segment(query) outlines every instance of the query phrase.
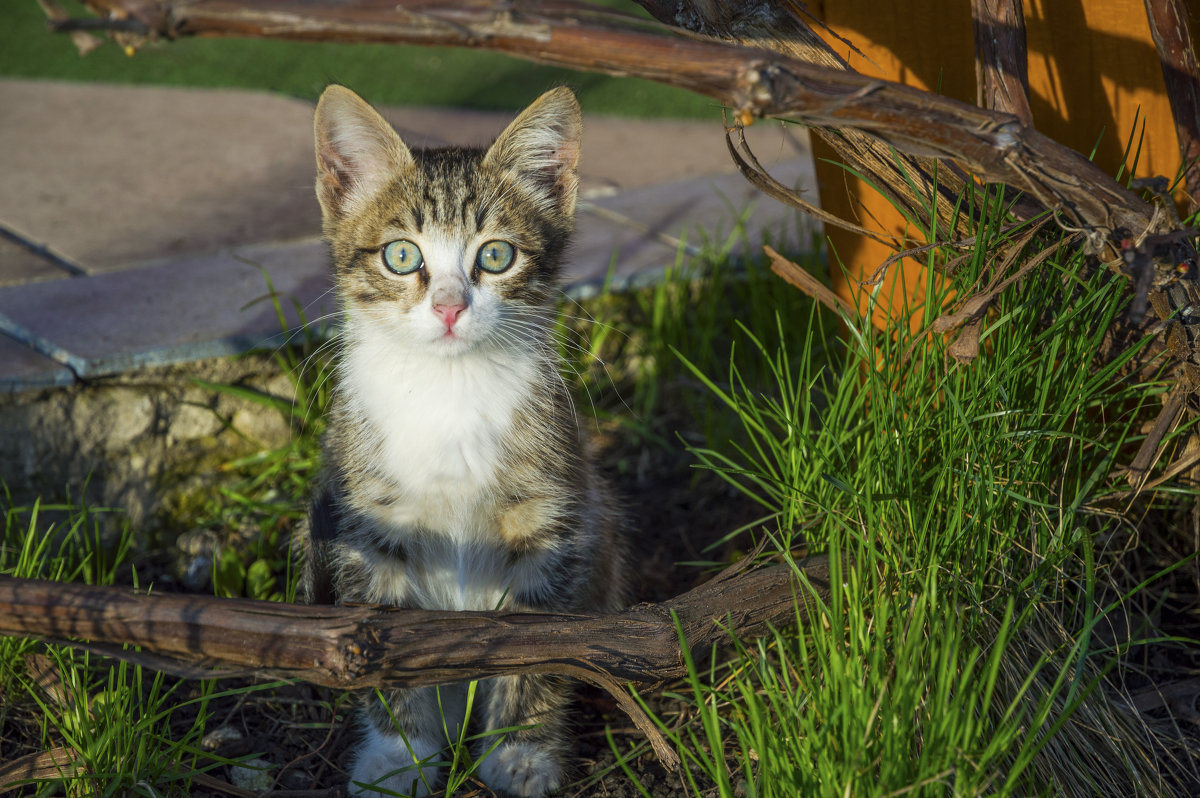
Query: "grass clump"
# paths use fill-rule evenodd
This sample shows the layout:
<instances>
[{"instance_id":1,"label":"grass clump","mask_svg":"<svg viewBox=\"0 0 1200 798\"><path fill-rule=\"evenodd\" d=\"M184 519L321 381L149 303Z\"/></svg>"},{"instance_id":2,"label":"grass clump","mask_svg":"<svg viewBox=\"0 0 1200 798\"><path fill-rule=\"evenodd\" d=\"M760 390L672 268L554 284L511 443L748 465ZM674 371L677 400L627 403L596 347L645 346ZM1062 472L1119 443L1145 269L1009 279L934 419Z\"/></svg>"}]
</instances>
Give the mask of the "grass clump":
<instances>
[{"instance_id":1,"label":"grass clump","mask_svg":"<svg viewBox=\"0 0 1200 798\"><path fill-rule=\"evenodd\" d=\"M22 728L26 736L39 740L39 750L54 752L57 765L28 783L29 794L48 795L64 790L69 795L157 794L154 789L172 785L186 789L206 715L203 704L213 689L213 682L199 682L200 708L183 712L188 718L182 731L173 717L182 704L181 683L158 674L144 674L141 667L27 639L0 637L0 729ZM16 506L7 498L0 549L0 575L112 586L136 577L131 560L133 533L118 511L90 507L86 502ZM20 750L0 740L0 761L14 763Z\"/></svg>"},{"instance_id":2,"label":"grass clump","mask_svg":"<svg viewBox=\"0 0 1200 798\"><path fill-rule=\"evenodd\" d=\"M185 790L198 769L201 741L208 718L208 701L215 691L213 681L198 682L197 697L189 699L185 683L165 677L162 673L145 673L140 666L102 661L86 653L50 646L40 660L41 672L24 683L27 696L36 704L42 716L42 744L45 750L64 750L66 762L59 777L43 780L41 792L63 787L69 795L158 795L164 792Z\"/></svg>"},{"instance_id":3,"label":"grass clump","mask_svg":"<svg viewBox=\"0 0 1200 798\"><path fill-rule=\"evenodd\" d=\"M1166 383L1139 379L1127 362L1145 341L1114 361L1097 362L1107 331L1126 303L1126 287L1105 270L1091 268L1080 251L1064 245L1027 277L996 298L982 329L980 355L967 364L949 355L949 340L916 330L906 317L882 333L851 319L836 345L817 314L780 315L770 337L741 325L743 344L719 377L683 357L686 366L741 423L734 435L692 448L703 464L756 500L775 521L759 531L788 562L797 549L828 553L838 565L833 598L796 627L752 644L735 641L733 662L693 663L689 700L694 721L678 727L662 722L687 760L693 793L759 796L828 795L1187 795L1180 742L1158 733L1135 713L1110 675L1139 639L1100 643L1097 631L1124 590L1110 574L1104 552L1121 548L1132 524L1125 515L1129 494L1117 468L1133 451ZM1003 231L994 212L979 225L976 251L950 284L930 277L924 308L949 306L955 287L981 284L1018 231ZM983 194L971 200L998 209L997 196ZM807 338L799 347L787 340L799 327Z\"/></svg>"},{"instance_id":4,"label":"grass clump","mask_svg":"<svg viewBox=\"0 0 1200 798\"><path fill-rule=\"evenodd\" d=\"M34 777L0 787L23 787L19 795L132 796L190 795L194 777L232 761L202 746L216 700L233 698L241 703L249 693L281 687L280 682L243 686L217 692L215 680L180 680L136 665L65 647L22 638L0 637L0 766L27 763ZM92 507L84 500L55 504L14 505L6 493L0 542L0 575L98 585L139 584L131 528L121 511Z\"/></svg>"},{"instance_id":5,"label":"grass clump","mask_svg":"<svg viewBox=\"0 0 1200 798\"><path fill-rule=\"evenodd\" d=\"M55 504L36 502L29 506L15 505L6 490L0 509L3 513L3 527L0 539L0 575L20 578L41 579L97 585L115 583L129 565L132 543L129 526L117 510L90 507L85 501ZM22 673L22 658L35 647L34 641L0 636L0 696L6 695L13 686L13 679ZM0 726L4 718L8 704L0 701Z\"/></svg>"}]
</instances>

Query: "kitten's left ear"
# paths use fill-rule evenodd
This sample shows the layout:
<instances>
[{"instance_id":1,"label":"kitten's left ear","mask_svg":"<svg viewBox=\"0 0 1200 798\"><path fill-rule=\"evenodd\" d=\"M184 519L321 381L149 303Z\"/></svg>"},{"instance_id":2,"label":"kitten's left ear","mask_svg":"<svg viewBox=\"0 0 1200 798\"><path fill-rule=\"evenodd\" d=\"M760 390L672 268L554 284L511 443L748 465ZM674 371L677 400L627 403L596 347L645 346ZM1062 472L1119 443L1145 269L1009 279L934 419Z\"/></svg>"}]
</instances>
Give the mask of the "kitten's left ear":
<instances>
[{"instance_id":1,"label":"kitten's left ear","mask_svg":"<svg viewBox=\"0 0 1200 798\"><path fill-rule=\"evenodd\" d=\"M484 165L513 173L538 196L565 215L573 215L578 188L577 164L579 159L582 128L580 107L573 93L567 87L560 87L545 93L519 115L498 137L485 156Z\"/></svg>"}]
</instances>

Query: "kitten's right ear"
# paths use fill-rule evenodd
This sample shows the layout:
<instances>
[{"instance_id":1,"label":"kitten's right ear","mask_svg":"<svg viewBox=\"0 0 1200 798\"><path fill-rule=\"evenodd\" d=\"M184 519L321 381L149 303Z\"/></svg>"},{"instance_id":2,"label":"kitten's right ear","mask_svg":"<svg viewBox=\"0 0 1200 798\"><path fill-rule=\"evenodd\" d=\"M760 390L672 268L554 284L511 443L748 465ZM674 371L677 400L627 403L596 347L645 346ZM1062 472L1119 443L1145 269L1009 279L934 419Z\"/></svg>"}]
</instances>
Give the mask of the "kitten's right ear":
<instances>
[{"instance_id":1,"label":"kitten's right ear","mask_svg":"<svg viewBox=\"0 0 1200 798\"><path fill-rule=\"evenodd\" d=\"M411 154L393 128L368 104L352 91L340 85L330 85L323 93L317 105L314 123L317 170L317 195L326 219L341 218L368 201L400 171L414 163Z\"/></svg>"}]
</instances>

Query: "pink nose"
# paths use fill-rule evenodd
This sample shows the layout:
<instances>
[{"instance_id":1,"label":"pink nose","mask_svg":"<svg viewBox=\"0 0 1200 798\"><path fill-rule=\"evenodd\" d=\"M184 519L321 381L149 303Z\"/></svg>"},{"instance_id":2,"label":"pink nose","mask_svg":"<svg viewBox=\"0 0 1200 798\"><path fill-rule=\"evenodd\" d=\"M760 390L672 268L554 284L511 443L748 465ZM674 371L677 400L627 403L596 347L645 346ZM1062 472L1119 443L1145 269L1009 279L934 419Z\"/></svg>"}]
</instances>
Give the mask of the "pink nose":
<instances>
[{"instance_id":1,"label":"pink nose","mask_svg":"<svg viewBox=\"0 0 1200 798\"><path fill-rule=\"evenodd\" d=\"M436 304L432 306L434 311L442 320L448 329L453 328L459 317L467 308L467 304Z\"/></svg>"}]
</instances>

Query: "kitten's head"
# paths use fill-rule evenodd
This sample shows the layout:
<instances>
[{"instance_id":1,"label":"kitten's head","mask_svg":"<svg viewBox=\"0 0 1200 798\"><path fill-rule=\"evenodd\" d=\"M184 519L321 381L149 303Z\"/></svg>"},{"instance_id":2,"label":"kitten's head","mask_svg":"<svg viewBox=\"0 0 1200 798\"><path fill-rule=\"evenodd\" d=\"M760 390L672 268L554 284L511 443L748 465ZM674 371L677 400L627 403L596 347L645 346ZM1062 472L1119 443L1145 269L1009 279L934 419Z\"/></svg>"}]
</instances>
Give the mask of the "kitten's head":
<instances>
[{"instance_id":1,"label":"kitten's head","mask_svg":"<svg viewBox=\"0 0 1200 798\"><path fill-rule=\"evenodd\" d=\"M354 92L334 84L323 93L315 114L317 193L323 212L325 235L332 245L336 282L352 323L394 337L398 344L452 354L489 346L522 345L544 328L560 271L560 259L573 226L581 129L580 106L567 88L548 91L517 117L489 148L410 150L386 121Z\"/></svg>"}]
</instances>

